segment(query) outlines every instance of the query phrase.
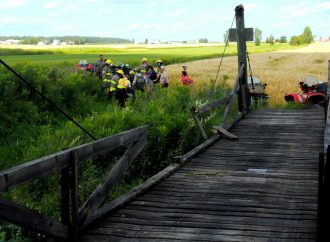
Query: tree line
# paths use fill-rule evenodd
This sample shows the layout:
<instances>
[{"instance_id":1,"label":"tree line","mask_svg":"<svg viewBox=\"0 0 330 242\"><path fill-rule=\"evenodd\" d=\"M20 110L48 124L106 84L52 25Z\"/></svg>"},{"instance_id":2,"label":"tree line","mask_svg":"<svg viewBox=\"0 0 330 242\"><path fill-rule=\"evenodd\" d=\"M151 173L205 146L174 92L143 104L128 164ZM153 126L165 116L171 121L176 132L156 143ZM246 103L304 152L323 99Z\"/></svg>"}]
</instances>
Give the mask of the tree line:
<instances>
[{"instance_id":1,"label":"tree line","mask_svg":"<svg viewBox=\"0 0 330 242\"><path fill-rule=\"evenodd\" d=\"M126 43L134 43L133 40L130 40L122 38L104 37L82 36L55 36L49 37L21 36L0 36L0 40L6 40L11 39L20 40L22 44L36 44L39 42L43 41L47 41L50 43L54 41L54 40L58 40L62 42L72 42L75 44L105 44Z\"/></svg>"},{"instance_id":2,"label":"tree line","mask_svg":"<svg viewBox=\"0 0 330 242\"><path fill-rule=\"evenodd\" d=\"M292 45L301 45L313 43L314 39L310 26L306 26L304 29L303 33L300 35L295 35L290 38L289 44ZM265 42L271 44L269 45L273 45L276 43L287 43L288 41L286 36L280 36L279 38L275 38L272 34L266 38ZM254 41L256 46L258 46L261 44L262 36L262 32L259 28L255 28L254 33ZM227 30L224 34L224 42L226 42L228 37L229 31Z\"/></svg>"}]
</instances>

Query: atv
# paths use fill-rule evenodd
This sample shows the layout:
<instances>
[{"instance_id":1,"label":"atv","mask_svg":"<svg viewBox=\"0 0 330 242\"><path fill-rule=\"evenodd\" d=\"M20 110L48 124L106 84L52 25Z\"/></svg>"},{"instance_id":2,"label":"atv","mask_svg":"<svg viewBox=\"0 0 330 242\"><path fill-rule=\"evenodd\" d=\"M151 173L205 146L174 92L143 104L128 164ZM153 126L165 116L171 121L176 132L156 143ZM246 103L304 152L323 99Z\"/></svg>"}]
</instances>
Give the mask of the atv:
<instances>
[{"instance_id":1,"label":"atv","mask_svg":"<svg viewBox=\"0 0 330 242\"><path fill-rule=\"evenodd\" d=\"M81 71L85 71L94 72L94 65L87 62L87 60L80 60L78 65L77 63L76 66L76 70L79 71L79 70Z\"/></svg>"},{"instance_id":2,"label":"atv","mask_svg":"<svg viewBox=\"0 0 330 242\"><path fill-rule=\"evenodd\" d=\"M255 103L259 103L257 102L263 103L267 105L269 97L268 94L265 93L265 90L267 85L265 82L263 85L257 77L248 77L248 87L249 93L251 97L251 102L254 100Z\"/></svg>"},{"instance_id":3,"label":"atv","mask_svg":"<svg viewBox=\"0 0 330 242\"><path fill-rule=\"evenodd\" d=\"M323 83L323 82L319 80L314 76L309 75L305 77L304 81L299 81L298 85L303 92L302 94L290 93L292 94L285 94L285 101L290 102L296 103L311 104L318 104L323 105L325 102L325 98L327 91L327 83Z\"/></svg>"}]
</instances>

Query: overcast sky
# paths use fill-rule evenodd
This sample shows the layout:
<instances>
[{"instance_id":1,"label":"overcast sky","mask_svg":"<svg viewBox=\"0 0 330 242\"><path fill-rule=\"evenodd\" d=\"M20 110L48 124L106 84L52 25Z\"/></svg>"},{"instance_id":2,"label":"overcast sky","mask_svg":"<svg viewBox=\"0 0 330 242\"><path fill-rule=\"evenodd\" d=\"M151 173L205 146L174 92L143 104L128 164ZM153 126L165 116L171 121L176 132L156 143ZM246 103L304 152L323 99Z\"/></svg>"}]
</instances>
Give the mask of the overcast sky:
<instances>
[{"instance_id":1,"label":"overcast sky","mask_svg":"<svg viewBox=\"0 0 330 242\"><path fill-rule=\"evenodd\" d=\"M53 36L74 35L87 36L120 37L141 41L147 38L151 41L158 39L162 41L178 40L178 41L198 39L204 37L212 41L223 41L223 33L230 27L234 14L235 5L243 4L245 11L245 21L246 27L257 27L262 30L263 41L272 33L276 38L284 35L289 36L301 34L306 25L310 26L314 35L321 37L330 37L330 1L320 0L292 1L288 0L251 0L247 1L225 0L52 0L48 1L32 0L0 0L0 36L12 35Z\"/></svg>"}]
</instances>

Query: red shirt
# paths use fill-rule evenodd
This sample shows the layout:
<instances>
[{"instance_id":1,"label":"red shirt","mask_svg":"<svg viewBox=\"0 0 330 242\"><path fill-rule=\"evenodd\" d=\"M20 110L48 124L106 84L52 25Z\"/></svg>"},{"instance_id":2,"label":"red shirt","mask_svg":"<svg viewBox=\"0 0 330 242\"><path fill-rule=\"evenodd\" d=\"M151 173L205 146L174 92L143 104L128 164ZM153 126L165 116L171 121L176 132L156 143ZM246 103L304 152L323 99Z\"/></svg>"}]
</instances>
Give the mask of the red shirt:
<instances>
[{"instance_id":1,"label":"red shirt","mask_svg":"<svg viewBox=\"0 0 330 242\"><path fill-rule=\"evenodd\" d=\"M181 81L183 85L187 86L192 85L194 81L188 76L186 76L182 75L181 78L181 80L179 81Z\"/></svg>"}]
</instances>

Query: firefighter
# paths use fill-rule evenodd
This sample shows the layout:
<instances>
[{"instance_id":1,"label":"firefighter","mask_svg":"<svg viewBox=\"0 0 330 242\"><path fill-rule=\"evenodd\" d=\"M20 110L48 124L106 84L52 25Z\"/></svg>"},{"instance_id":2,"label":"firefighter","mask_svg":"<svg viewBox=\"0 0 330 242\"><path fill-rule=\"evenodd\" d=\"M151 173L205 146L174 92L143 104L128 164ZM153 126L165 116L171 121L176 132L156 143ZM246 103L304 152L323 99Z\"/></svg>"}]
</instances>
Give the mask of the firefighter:
<instances>
[{"instance_id":1,"label":"firefighter","mask_svg":"<svg viewBox=\"0 0 330 242\"><path fill-rule=\"evenodd\" d=\"M144 90L146 86L146 81L145 72L146 74L145 70L141 69L143 70L138 70L135 75L133 82L133 87L137 90L144 92Z\"/></svg>"},{"instance_id":2,"label":"firefighter","mask_svg":"<svg viewBox=\"0 0 330 242\"><path fill-rule=\"evenodd\" d=\"M132 84L134 80L135 76L135 72L136 71L133 70L129 71L129 77L128 78L131 83Z\"/></svg>"},{"instance_id":3,"label":"firefighter","mask_svg":"<svg viewBox=\"0 0 330 242\"><path fill-rule=\"evenodd\" d=\"M130 82L125 76L123 71L119 69L117 72L118 75L120 79L118 81L116 96L117 99L121 107L125 107L125 103L128 96L127 94L130 87Z\"/></svg>"},{"instance_id":4,"label":"firefighter","mask_svg":"<svg viewBox=\"0 0 330 242\"><path fill-rule=\"evenodd\" d=\"M103 69L105 65L104 58L103 60L103 55L99 55L99 59L96 63L94 67L94 74L97 75L100 80L102 80L103 79L102 74Z\"/></svg>"},{"instance_id":5,"label":"firefighter","mask_svg":"<svg viewBox=\"0 0 330 242\"><path fill-rule=\"evenodd\" d=\"M141 65L135 70L140 70L141 71L143 69L147 71L147 69L149 65L148 59L147 58L143 58L142 61L142 65Z\"/></svg>"},{"instance_id":6,"label":"firefighter","mask_svg":"<svg viewBox=\"0 0 330 242\"><path fill-rule=\"evenodd\" d=\"M105 65L102 70L103 87L105 95L109 95L111 83L111 74L112 76L111 69L112 61L109 59L107 59L105 63Z\"/></svg>"}]
</instances>

